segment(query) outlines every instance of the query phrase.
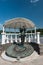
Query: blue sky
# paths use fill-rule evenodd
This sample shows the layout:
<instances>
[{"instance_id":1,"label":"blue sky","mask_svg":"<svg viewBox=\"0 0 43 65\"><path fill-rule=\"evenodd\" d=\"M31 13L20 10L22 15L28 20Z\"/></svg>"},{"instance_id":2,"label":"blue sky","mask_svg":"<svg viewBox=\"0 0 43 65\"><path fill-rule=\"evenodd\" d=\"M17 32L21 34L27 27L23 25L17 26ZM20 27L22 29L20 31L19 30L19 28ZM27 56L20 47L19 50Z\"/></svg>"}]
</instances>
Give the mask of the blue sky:
<instances>
[{"instance_id":1,"label":"blue sky","mask_svg":"<svg viewBox=\"0 0 43 65\"><path fill-rule=\"evenodd\" d=\"M17 17L22 17L27 18L31 20L35 23L38 28L43 28L43 0L0 0L0 24L4 24L6 20L7 20Z\"/></svg>"}]
</instances>

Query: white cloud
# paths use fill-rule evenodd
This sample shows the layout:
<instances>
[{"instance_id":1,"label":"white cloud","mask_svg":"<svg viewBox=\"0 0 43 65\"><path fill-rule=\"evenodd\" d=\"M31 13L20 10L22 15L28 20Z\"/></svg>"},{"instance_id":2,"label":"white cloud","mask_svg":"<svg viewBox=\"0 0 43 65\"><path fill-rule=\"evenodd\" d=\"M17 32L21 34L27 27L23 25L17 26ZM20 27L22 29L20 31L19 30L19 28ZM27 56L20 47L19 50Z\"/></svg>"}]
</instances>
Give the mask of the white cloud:
<instances>
[{"instance_id":1,"label":"white cloud","mask_svg":"<svg viewBox=\"0 0 43 65\"><path fill-rule=\"evenodd\" d=\"M35 3L39 1L40 0L30 0L31 3Z\"/></svg>"}]
</instances>

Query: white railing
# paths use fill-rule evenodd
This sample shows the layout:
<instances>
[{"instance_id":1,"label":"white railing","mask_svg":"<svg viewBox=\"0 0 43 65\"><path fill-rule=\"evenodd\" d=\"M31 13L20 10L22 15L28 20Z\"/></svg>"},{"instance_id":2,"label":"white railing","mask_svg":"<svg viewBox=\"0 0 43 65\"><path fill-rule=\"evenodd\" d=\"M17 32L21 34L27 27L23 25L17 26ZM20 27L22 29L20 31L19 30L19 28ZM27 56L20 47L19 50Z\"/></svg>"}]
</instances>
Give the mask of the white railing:
<instances>
[{"instance_id":1,"label":"white railing","mask_svg":"<svg viewBox=\"0 0 43 65\"><path fill-rule=\"evenodd\" d=\"M14 41L17 42L21 42L21 38L19 37L20 35L20 33L2 33L2 44L9 43L13 43ZM36 43L40 44L40 32L35 33L37 34L33 33L26 33L25 42L38 42ZM14 37L13 38L13 36L14 36Z\"/></svg>"}]
</instances>

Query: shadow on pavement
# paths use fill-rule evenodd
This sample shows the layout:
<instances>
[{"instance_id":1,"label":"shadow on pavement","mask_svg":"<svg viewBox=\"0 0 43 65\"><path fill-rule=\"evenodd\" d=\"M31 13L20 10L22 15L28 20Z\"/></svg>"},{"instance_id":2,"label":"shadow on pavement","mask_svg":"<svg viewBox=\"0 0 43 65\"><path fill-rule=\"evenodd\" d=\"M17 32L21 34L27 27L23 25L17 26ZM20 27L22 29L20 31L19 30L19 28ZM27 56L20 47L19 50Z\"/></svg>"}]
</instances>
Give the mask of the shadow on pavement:
<instances>
[{"instance_id":1,"label":"shadow on pavement","mask_svg":"<svg viewBox=\"0 0 43 65\"><path fill-rule=\"evenodd\" d=\"M39 55L40 53L40 51L39 44L35 43L36 42L32 42L30 43L29 43L34 49Z\"/></svg>"}]
</instances>

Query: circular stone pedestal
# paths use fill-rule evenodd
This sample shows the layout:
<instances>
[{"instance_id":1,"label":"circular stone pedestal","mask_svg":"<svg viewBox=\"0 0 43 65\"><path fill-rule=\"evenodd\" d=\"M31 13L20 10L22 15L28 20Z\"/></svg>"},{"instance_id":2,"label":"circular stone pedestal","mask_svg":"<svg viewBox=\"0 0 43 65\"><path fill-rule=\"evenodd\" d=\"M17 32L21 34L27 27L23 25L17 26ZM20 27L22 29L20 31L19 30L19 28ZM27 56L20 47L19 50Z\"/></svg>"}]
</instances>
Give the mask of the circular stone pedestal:
<instances>
[{"instance_id":1,"label":"circular stone pedestal","mask_svg":"<svg viewBox=\"0 0 43 65\"><path fill-rule=\"evenodd\" d=\"M20 62L25 62L23 61L27 62L28 60L28 62L32 61L40 56L37 54L38 53L34 51L31 55L24 58L21 58L19 61ZM9 61L12 62L16 62L14 61L18 62L18 60L15 58L10 57L5 54L5 50L1 55L1 57L4 61L5 60L9 62Z\"/></svg>"},{"instance_id":2,"label":"circular stone pedestal","mask_svg":"<svg viewBox=\"0 0 43 65\"><path fill-rule=\"evenodd\" d=\"M5 54L10 57L15 58L23 58L29 56L33 53L34 50L32 46L29 44L19 45L13 44L10 46L9 47L6 51Z\"/></svg>"}]
</instances>

